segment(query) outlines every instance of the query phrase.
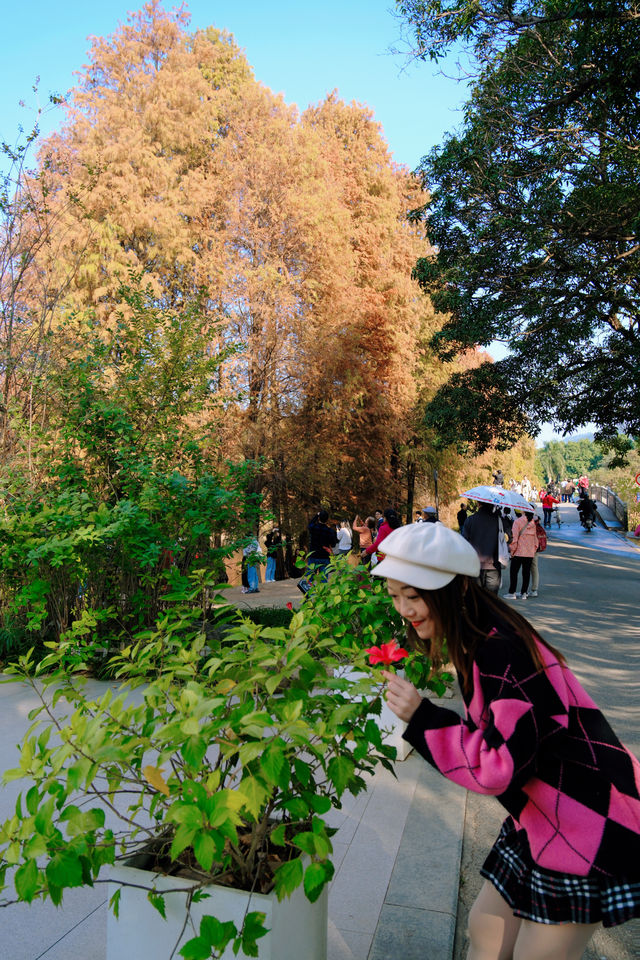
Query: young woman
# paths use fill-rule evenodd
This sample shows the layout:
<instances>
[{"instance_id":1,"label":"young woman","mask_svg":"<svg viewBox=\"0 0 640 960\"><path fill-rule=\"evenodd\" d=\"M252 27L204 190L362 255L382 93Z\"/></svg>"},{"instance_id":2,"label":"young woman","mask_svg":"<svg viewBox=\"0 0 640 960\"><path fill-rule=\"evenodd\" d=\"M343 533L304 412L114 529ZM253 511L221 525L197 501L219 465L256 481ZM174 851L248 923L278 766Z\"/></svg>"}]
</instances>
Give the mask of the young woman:
<instances>
[{"instance_id":1,"label":"young woman","mask_svg":"<svg viewBox=\"0 0 640 960\"><path fill-rule=\"evenodd\" d=\"M406 679L385 670L388 705L408 726L404 736L420 754L446 777L474 791L495 796L509 814L481 872L486 881L469 915L470 960L579 960L599 922L611 927L640 915L640 763L618 740L602 713L569 670L562 655L538 636L531 625L516 611L474 582L480 570L476 551L460 536L439 523L407 525L389 534L384 543L385 557L373 573L385 577L395 608L408 623L408 642L438 662L446 636L447 654L457 669L465 706L465 718L424 698Z\"/></svg>"},{"instance_id":2,"label":"young woman","mask_svg":"<svg viewBox=\"0 0 640 960\"><path fill-rule=\"evenodd\" d=\"M363 523L359 515L356 515L352 524L352 530L357 532L360 538L359 542L360 550L362 551L373 542L376 532L376 524L374 516L368 516Z\"/></svg>"},{"instance_id":3,"label":"young woman","mask_svg":"<svg viewBox=\"0 0 640 960\"><path fill-rule=\"evenodd\" d=\"M509 592L505 596L511 599L527 599L531 572L532 562L538 548L538 537L533 513L528 511L524 515L517 518L513 524L511 532L511 539L509 543L509 549L511 556L509 575L510 579ZM520 594L517 593L517 586L518 574L522 568L522 590Z\"/></svg>"}]
</instances>

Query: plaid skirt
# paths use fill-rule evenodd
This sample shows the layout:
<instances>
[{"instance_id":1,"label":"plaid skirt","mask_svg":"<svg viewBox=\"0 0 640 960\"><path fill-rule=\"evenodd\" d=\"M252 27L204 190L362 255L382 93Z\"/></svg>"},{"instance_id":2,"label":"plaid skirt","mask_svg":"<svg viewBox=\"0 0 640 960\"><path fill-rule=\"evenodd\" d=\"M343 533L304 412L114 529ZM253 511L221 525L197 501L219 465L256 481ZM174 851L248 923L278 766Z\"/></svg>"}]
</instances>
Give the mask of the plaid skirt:
<instances>
[{"instance_id":1,"label":"plaid skirt","mask_svg":"<svg viewBox=\"0 0 640 960\"><path fill-rule=\"evenodd\" d=\"M640 916L640 882L630 882L617 878L594 879L545 870L537 866L532 858L526 832L522 829L517 829L512 818L508 817L503 824L501 831L481 870L481 875L491 882L513 910L514 915L544 924L567 923L591 924L600 922L606 927L616 926Z\"/></svg>"}]
</instances>

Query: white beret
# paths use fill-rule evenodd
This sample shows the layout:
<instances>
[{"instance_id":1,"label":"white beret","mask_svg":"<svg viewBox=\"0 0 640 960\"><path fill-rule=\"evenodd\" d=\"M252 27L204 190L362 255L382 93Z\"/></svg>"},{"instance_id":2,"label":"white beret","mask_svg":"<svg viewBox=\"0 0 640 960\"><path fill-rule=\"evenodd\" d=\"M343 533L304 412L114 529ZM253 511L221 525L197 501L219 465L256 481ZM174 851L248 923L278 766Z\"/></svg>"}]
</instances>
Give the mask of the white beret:
<instances>
[{"instance_id":1,"label":"white beret","mask_svg":"<svg viewBox=\"0 0 640 960\"><path fill-rule=\"evenodd\" d=\"M408 585L427 590L437 590L451 582L458 573L476 578L480 572L480 561L476 550L458 533L453 531L440 522L408 524L392 531L380 544L380 551L385 558L372 569L372 574L397 580Z\"/></svg>"}]
</instances>

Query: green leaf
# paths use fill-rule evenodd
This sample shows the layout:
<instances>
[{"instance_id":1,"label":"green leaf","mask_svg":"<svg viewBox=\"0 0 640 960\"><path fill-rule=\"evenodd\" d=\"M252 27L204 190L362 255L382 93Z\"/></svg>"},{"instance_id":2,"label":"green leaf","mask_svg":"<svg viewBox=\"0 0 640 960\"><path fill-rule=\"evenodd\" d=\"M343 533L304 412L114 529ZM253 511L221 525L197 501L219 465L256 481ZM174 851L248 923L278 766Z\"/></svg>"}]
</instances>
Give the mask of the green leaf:
<instances>
[{"instance_id":1,"label":"green leaf","mask_svg":"<svg viewBox=\"0 0 640 960\"><path fill-rule=\"evenodd\" d=\"M202 918L200 925L200 934L197 939L202 944L206 944L208 952L205 957L209 958L215 950L216 956L221 956L224 952L227 946L236 936L238 932L236 925L233 921L222 922L213 916L207 915Z\"/></svg>"},{"instance_id":2,"label":"green leaf","mask_svg":"<svg viewBox=\"0 0 640 960\"><path fill-rule=\"evenodd\" d=\"M246 766L248 764L253 760L262 755L264 748L264 744L260 741L250 741L241 745L238 752L241 763Z\"/></svg>"},{"instance_id":3,"label":"green leaf","mask_svg":"<svg viewBox=\"0 0 640 960\"><path fill-rule=\"evenodd\" d=\"M382 745L382 735L378 725L373 719L368 719L365 725L364 731L365 735L371 744L378 748Z\"/></svg>"},{"instance_id":4,"label":"green leaf","mask_svg":"<svg viewBox=\"0 0 640 960\"><path fill-rule=\"evenodd\" d=\"M37 858L44 855L47 851L47 841L41 834L35 834L24 843L23 853L24 857L28 857Z\"/></svg>"},{"instance_id":5,"label":"green leaf","mask_svg":"<svg viewBox=\"0 0 640 960\"><path fill-rule=\"evenodd\" d=\"M313 862L307 866L304 875L304 888L305 894L310 902L315 902L319 897L326 883L330 881L334 872L333 864L329 861Z\"/></svg>"},{"instance_id":6,"label":"green leaf","mask_svg":"<svg viewBox=\"0 0 640 960\"><path fill-rule=\"evenodd\" d=\"M215 843L209 832L201 831L194 837L194 852L197 859L200 864L205 871L210 871L212 866L215 854Z\"/></svg>"},{"instance_id":7,"label":"green leaf","mask_svg":"<svg viewBox=\"0 0 640 960\"><path fill-rule=\"evenodd\" d=\"M31 816L35 816L38 810L40 799L40 794L38 788L34 785L29 790L26 795L25 801L27 810Z\"/></svg>"},{"instance_id":8,"label":"green leaf","mask_svg":"<svg viewBox=\"0 0 640 960\"><path fill-rule=\"evenodd\" d=\"M286 761L284 748L281 744L271 743L264 752L260 764L262 774L266 776L271 783L279 786L283 789L287 788L289 780L289 771Z\"/></svg>"},{"instance_id":9,"label":"green leaf","mask_svg":"<svg viewBox=\"0 0 640 960\"><path fill-rule=\"evenodd\" d=\"M170 851L170 858L174 862L180 854L188 847L192 845L196 832L194 828L182 824L179 825L172 843Z\"/></svg>"},{"instance_id":10,"label":"green leaf","mask_svg":"<svg viewBox=\"0 0 640 960\"><path fill-rule=\"evenodd\" d=\"M147 899L162 917L165 921L166 919L165 897L153 890L150 890L147 895Z\"/></svg>"},{"instance_id":11,"label":"green leaf","mask_svg":"<svg viewBox=\"0 0 640 960\"><path fill-rule=\"evenodd\" d=\"M51 828L52 818L55 805L55 800L52 797L40 806L34 820L34 827L37 832L47 836Z\"/></svg>"},{"instance_id":12,"label":"green leaf","mask_svg":"<svg viewBox=\"0 0 640 960\"><path fill-rule=\"evenodd\" d=\"M82 865L79 856L69 847L57 852L47 865L45 869L48 883L61 889L79 886L83 886L83 874Z\"/></svg>"},{"instance_id":13,"label":"green leaf","mask_svg":"<svg viewBox=\"0 0 640 960\"><path fill-rule=\"evenodd\" d=\"M204 737L197 735L193 735L181 745L181 753L186 763L192 767L199 767L206 753L207 747L207 743Z\"/></svg>"},{"instance_id":14,"label":"green leaf","mask_svg":"<svg viewBox=\"0 0 640 960\"><path fill-rule=\"evenodd\" d=\"M265 802L270 794L270 790L267 788L254 777L245 777L242 781L238 788L245 800L245 805L250 814L255 818L259 817Z\"/></svg>"},{"instance_id":15,"label":"green leaf","mask_svg":"<svg viewBox=\"0 0 640 960\"><path fill-rule=\"evenodd\" d=\"M263 925L267 914L257 911L253 911L246 915L242 930L240 939L243 952L250 957L257 957L259 953L257 944L257 940L266 935L270 931Z\"/></svg>"},{"instance_id":16,"label":"green leaf","mask_svg":"<svg viewBox=\"0 0 640 960\"><path fill-rule=\"evenodd\" d=\"M286 843L286 825L282 822L270 833L270 842L274 845L284 847Z\"/></svg>"},{"instance_id":17,"label":"green leaf","mask_svg":"<svg viewBox=\"0 0 640 960\"><path fill-rule=\"evenodd\" d=\"M209 943L201 937L195 937L187 942L178 954L186 960L210 960L211 956L211 948Z\"/></svg>"},{"instance_id":18,"label":"green leaf","mask_svg":"<svg viewBox=\"0 0 640 960\"><path fill-rule=\"evenodd\" d=\"M186 736L197 736L200 732L200 725L197 719L193 717L187 717L180 725L180 729Z\"/></svg>"},{"instance_id":19,"label":"green leaf","mask_svg":"<svg viewBox=\"0 0 640 960\"><path fill-rule=\"evenodd\" d=\"M119 907L122 890L119 886L110 899L109 905L113 911L116 920L119 916Z\"/></svg>"},{"instance_id":20,"label":"green leaf","mask_svg":"<svg viewBox=\"0 0 640 960\"><path fill-rule=\"evenodd\" d=\"M306 853L313 856L317 856L323 858L327 857L332 851L331 843L325 835L306 831L298 834L292 839L292 843Z\"/></svg>"},{"instance_id":21,"label":"green leaf","mask_svg":"<svg viewBox=\"0 0 640 960\"><path fill-rule=\"evenodd\" d=\"M286 896L290 896L293 891L298 888L303 881L303 866L301 858L298 858L282 864L275 873L274 878L274 887L278 900L282 900Z\"/></svg>"},{"instance_id":22,"label":"green leaf","mask_svg":"<svg viewBox=\"0 0 640 960\"><path fill-rule=\"evenodd\" d=\"M310 808L316 813L323 814L329 811L332 805L330 797L326 795L305 792L303 796L308 803Z\"/></svg>"},{"instance_id":23,"label":"green leaf","mask_svg":"<svg viewBox=\"0 0 640 960\"><path fill-rule=\"evenodd\" d=\"M38 868L35 860L29 860L18 869L15 874L15 886L17 895L20 899L29 903L33 900L35 894L38 888Z\"/></svg>"},{"instance_id":24,"label":"green leaf","mask_svg":"<svg viewBox=\"0 0 640 960\"><path fill-rule=\"evenodd\" d=\"M289 812L294 820L303 820L308 817L309 809L308 805L303 798L294 797L283 802L282 806Z\"/></svg>"},{"instance_id":25,"label":"green leaf","mask_svg":"<svg viewBox=\"0 0 640 960\"><path fill-rule=\"evenodd\" d=\"M167 812L166 819L172 822L182 824L195 830L201 828L203 824L203 812L196 806L190 803L178 801Z\"/></svg>"},{"instance_id":26,"label":"green leaf","mask_svg":"<svg viewBox=\"0 0 640 960\"><path fill-rule=\"evenodd\" d=\"M353 760L349 757L342 755L331 759L327 768L327 772L330 779L333 783L339 796L343 793L345 789L348 785L354 773L355 766Z\"/></svg>"},{"instance_id":27,"label":"green leaf","mask_svg":"<svg viewBox=\"0 0 640 960\"><path fill-rule=\"evenodd\" d=\"M305 787L309 785L311 774L311 765L297 758L295 758L293 762L295 773L297 778Z\"/></svg>"}]
</instances>

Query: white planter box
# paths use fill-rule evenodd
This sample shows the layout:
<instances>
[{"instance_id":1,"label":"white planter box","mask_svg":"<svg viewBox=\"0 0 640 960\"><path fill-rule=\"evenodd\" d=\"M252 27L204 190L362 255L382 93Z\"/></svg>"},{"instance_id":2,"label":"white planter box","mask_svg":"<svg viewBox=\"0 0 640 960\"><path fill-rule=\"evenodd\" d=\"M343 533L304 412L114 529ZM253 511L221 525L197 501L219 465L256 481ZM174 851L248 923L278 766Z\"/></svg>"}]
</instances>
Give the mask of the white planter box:
<instances>
[{"instance_id":1,"label":"white planter box","mask_svg":"<svg viewBox=\"0 0 640 960\"><path fill-rule=\"evenodd\" d=\"M271 931L258 941L259 960L327 960L328 886L324 889L319 899L311 905L300 886L290 897L279 902L275 895L252 894L223 886L213 885L207 889L210 898L191 906L191 915L195 929L188 923L180 942L181 946L199 933L200 918L205 915L215 916L222 922L233 920L240 928L246 910L266 913L265 926ZM109 910L107 924L107 960L167 960L179 937L185 918L186 894L175 892L165 896L166 922L147 900L147 890L122 888L118 920ZM117 866L111 869L111 877L131 883L139 883L149 887L153 881L158 891L180 887L187 889L192 885L187 880L157 875L129 866ZM237 960L230 944L222 960ZM109 898L116 891L117 883L109 883ZM241 951L236 957L245 958L246 954Z\"/></svg>"}]
</instances>

